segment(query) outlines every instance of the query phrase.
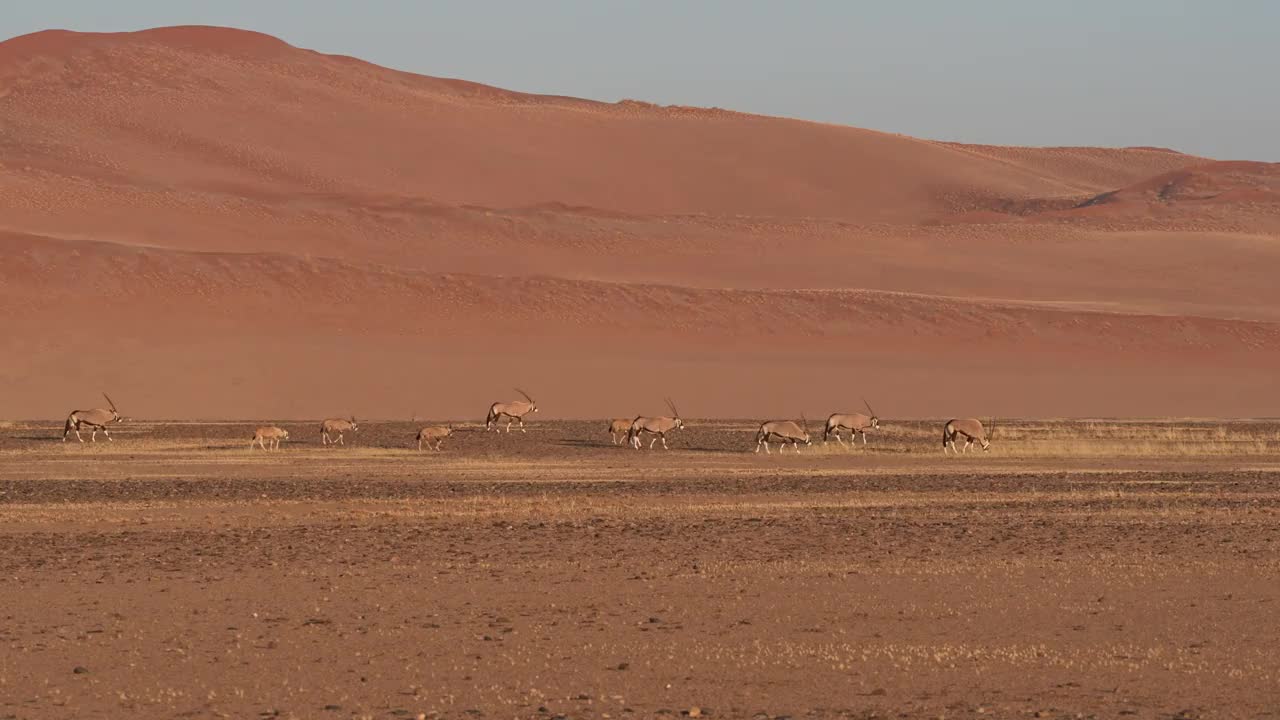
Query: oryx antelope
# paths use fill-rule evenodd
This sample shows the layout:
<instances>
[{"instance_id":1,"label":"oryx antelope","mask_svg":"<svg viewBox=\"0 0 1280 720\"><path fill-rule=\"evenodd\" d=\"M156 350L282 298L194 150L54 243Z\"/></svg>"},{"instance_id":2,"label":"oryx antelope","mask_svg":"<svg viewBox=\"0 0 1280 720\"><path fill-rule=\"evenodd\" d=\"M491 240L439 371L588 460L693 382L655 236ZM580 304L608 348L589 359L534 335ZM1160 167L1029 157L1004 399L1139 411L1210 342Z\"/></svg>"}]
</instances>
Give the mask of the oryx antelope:
<instances>
[{"instance_id":1,"label":"oryx antelope","mask_svg":"<svg viewBox=\"0 0 1280 720\"><path fill-rule=\"evenodd\" d=\"M794 448L795 452L799 452L799 444L812 444L806 418L802 415L803 426L793 421L769 421L762 423L757 433L755 453L758 453L763 445L767 455L771 453L768 444L770 440L780 443L780 454L784 450L788 443Z\"/></svg>"},{"instance_id":2,"label":"oryx antelope","mask_svg":"<svg viewBox=\"0 0 1280 720\"><path fill-rule=\"evenodd\" d=\"M255 433L250 445L251 450L257 443L263 450L274 449L279 449L280 441L289 438L289 434L287 430L274 426L258 427Z\"/></svg>"},{"instance_id":3,"label":"oryx antelope","mask_svg":"<svg viewBox=\"0 0 1280 720\"><path fill-rule=\"evenodd\" d=\"M668 398L665 401L673 416L657 417L637 417L632 421L628 430L628 442L635 449L641 449L641 435L647 433L654 436L648 448L652 449L657 441L661 439L664 449L669 449L665 439L666 433L683 428L683 422L673 401Z\"/></svg>"},{"instance_id":4,"label":"oryx antelope","mask_svg":"<svg viewBox=\"0 0 1280 720\"><path fill-rule=\"evenodd\" d=\"M632 418L618 418L612 420L609 425L609 431L612 437L613 444L620 445L628 435L631 426L634 421Z\"/></svg>"},{"instance_id":5,"label":"oryx antelope","mask_svg":"<svg viewBox=\"0 0 1280 720\"><path fill-rule=\"evenodd\" d=\"M989 451L991 432L995 430L992 422L992 428L988 431L979 420L971 418L950 420L944 426L942 440L945 454L949 450L957 453L966 452L975 441L981 445L983 451ZM956 437L963 437L966 441L962 451L956 448Z\"/></svg>"},{"instance_id":6,"label":"oryx antelope","mask_svg":"<svg viewBox=\"0 0 1280 720\"><path fill-rule=\"evenodd\" d=\"M863 444L866 445L866 431L879 428L879 418L864 397L864 403L870 414L866 415L860 413L848 414L832 414L827 420L824 432L823 443L827 442L832 434L844 445L844 441L840 434L840 430L850 430L850 443L854 440L856 436L861 435Z\"/></svg>"},{"instance_id":7,"label":"oryx antelope","mask_svg":"<svg viewBox=\"0 0 1280 720\"><path fill-rule=\"evenodd\" d=\"M79 441L84 442L80 432L81 425L85 425L92 429L91 441L96 442L96 434L99 429L103 431L108 440L112 440L108 428L110 424L123 422L124 418L119 414L112 400L104 392L103 395L110 406L110 410L101 408L86 410L75 410L69 414L64 429L63 441L65 442L69 433L74 431Z\"/></svg>"},{"instance_id":8,"label":"oryx antelope","mask_svg":"<svg viewBox=\"0 0 1280 720\"><path fill-rule=\"evenodd\" d=\"M349 431L354 433L358 433L358 424L354 416L349 419L327 419L323 421L320 426L322 441L322 445L337 444L345 444L344 439L344 432ZM336 436L336 440L332 438Z\"/></svg>"},{"instance_id":9,"label":"oryx antelope","mask_svg":"<svg viewBox=\"0 0 1280 720\"><path fill-rule=\"evenodd\" d=\"M417 436L418 450L421 451L425 445L432 448L434 442L434 450L440 451L444 440L452 435L454 431L452 427L438 426L426 427L419 430Z\"/></svg>"},{"instance_id":10,"label":"oryx antelope","mask_svg":"<svg viewBox=\"0 0 1280 720\"><path fill-rule=\"evenodd\" d=\"M503 416L507 418L506 432L510 431L513 422L517 423L522 432L526 432L523 421L523 417L529 414L538 412L535 400L522 390L516 387L516 391L525 397L527 401L496 402L491 405L486 420L486 430L497 430L496 426Z\"/></svg>"}]
</instances>

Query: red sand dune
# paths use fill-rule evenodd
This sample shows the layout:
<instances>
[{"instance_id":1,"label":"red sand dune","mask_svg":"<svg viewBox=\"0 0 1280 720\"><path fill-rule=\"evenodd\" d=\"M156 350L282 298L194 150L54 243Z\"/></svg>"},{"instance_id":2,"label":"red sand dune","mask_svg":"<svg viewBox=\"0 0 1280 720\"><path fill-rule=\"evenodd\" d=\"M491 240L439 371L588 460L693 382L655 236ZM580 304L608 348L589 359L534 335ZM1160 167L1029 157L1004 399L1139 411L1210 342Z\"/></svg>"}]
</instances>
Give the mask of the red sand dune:
<instances>
[{"instance_id":1,"label":"red sand dune","mask_svg":"<svg viewBox=\"0 0 1280 720\"><path fill-rule=\"evenodd\" d=\"M0 238L0 300L9 311L0 322L0 417L51 417L107 388L137 416L305 417L349 408L365 416L399 416L407 393L441 417L474 415L513 384L536 386L549 415L603 416L636 411L666 393L705 416L774 414L801 404L813 415L864 393L903 414L1268 414L1275 402L1261 392L1280 353L1280 213L1274 164L1218 163L1157 148L1013 148L940 143L852 128L712 110L532 95L400 72L295 48L266 35L190 26L122 34L40 33L0 43Z\"/></svg>"}]
</instances>

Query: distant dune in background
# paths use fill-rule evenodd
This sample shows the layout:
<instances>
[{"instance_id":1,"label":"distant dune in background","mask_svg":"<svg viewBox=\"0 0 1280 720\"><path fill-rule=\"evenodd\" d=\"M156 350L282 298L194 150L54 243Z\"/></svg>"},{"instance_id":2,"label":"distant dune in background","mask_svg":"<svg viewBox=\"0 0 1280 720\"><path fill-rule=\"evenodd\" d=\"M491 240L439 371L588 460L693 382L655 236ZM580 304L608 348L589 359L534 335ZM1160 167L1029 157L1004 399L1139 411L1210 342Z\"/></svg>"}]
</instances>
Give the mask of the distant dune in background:
<instances>
[{"instance_id":1,"label":"distant dune in background","mask_svg":"<svg viewBox=\"0 0 1280 720\"><path fill-rule=\"evenodd\" d=\"M119 34L44 32L0 42L0 418L51 418L110 392L127 415L156 418L301 418L340 413L372 418L482 417L488 403L529 388L549 417L600 417L662 411L661 396L672 395L685 415L753 417L858 409L865 395L886 415L1277 415L1274 376L1280 348L1280 164L1216 161L1158 148L1020 148L942 143L852 128L707 109L533 95L402 72L296 48L269 36L224 28L180 27Z\"/></svg>"}]
</instances>

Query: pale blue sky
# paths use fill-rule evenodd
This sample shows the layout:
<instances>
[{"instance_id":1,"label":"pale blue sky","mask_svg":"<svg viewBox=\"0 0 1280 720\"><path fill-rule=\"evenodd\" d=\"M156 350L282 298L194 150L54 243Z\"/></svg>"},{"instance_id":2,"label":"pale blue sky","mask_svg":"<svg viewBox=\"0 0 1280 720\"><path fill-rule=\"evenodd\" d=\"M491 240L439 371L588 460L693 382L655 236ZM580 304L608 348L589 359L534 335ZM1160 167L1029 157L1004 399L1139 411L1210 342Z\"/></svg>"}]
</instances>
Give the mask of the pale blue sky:
<instances>
[{"instance_id":1,"label":"pale blue sky","mask_svg":"<svg viewBox=\"0 0 1280 720\"><path fill-rule=\"evenodd\" d=\"M1219 158L1280 161L1280 42L1280 2L1269 0L1077 0L1069 3L1032 0L913 1L769 0L466 0L371 0L337 3L300 0L115 0L9 0L0 14L0 36L8 37L47 28L110 31L179 24L229 25L270 33L298 46L355 56L407 71L472 80L519 90L580 96L609 101L631 98L663 103L706 105L840 123L938 139L1011 144L1159 145Z\"/></svg>"}]
</instances>

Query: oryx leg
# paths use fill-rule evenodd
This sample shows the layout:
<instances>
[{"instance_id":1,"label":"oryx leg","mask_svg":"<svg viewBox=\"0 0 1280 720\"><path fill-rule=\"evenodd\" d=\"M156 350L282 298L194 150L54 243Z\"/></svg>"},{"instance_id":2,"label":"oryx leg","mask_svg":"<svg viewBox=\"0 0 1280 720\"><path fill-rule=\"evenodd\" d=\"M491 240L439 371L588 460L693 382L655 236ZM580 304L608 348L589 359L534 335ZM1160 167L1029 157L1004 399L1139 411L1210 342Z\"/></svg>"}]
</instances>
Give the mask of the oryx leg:
<instances>
[{"instance_id":1,"label":"oryx leg","mask_svg":"<svg viewBox=\"0 0 1280 720\"><path fill-rule=\"evenodd\" d=\"M862 444L866 445L867 443L866 437L867 437L865 430L860 432L861 437L862 441Z\"/></svg>"},{"instance_id":2,"label":"oryx leg","mask_svg":"<svg viewBox=\"0 0 1280 720\"><path fill-rule=\"evenodd\" d=\"M525 428L522 417L518 417L518 426L522 433L526 433L527 431Z\"/></svg>"},{"instance_id":3,"label":"oryx leg","mask_svg":"<svg viewBox=\"0 0 1280 720\"><path fill-rule=\"evenodd\" d=\"M108 428L104 426L102 429L103 429L104 435L108 440L113 442L112 438L110 436Z\"/></svg>"},{"instance_id":4,"label":"oryx leg","mask_svg":"<svg viewBox=\"0 0 1280 720\"><path fill-rule=\"evenodd\" d=\"M664 450L668 449L667 442L666 444L665 438L665 434L661 434L660 436Z\"/></svg>"},{"instance_id":5,"label":"oryx leg","mask_svg":"<svg viewBox=\"0 0 1280 720\"><path fill-rule=\"evenodd\" d=\"M511 428L512 422L513 422L509 417L506 427L506 432L509 433Z\"/></svg>"},{"instance_id":6,"label":"oryx leg","mask_svg":"<svg viewBox=\"0 0 1280 720\"><path fill-rule=\"evenodd\" d=\"M98 426L93 426L92 431L91 438L91 442L96 442L96 435L98 431Z\"/></svg>"}]
</instances>

